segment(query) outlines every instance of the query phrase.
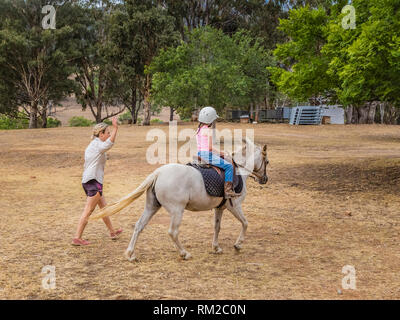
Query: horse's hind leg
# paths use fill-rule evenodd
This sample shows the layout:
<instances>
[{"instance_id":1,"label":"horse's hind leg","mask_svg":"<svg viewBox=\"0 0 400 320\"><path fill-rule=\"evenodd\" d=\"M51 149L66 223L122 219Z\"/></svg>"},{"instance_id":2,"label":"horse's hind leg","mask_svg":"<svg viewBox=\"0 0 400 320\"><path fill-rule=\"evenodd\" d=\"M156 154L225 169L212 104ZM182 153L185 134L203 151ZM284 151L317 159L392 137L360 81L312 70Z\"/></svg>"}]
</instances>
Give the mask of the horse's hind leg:
<instances>
[{"instance_id":1,"label":"horse's hind leg","mask_svg":"<svg viewBox=\"0 0 400 320\"><path fill-rule=\"evenodd\" d=\"M242 224L242 229L240 234L234 246L236 250L240 250L241 248L242 242L243 244L245 234L247 229L248 223L246 218L241 207L241 205L238 205L234 207L229 206L228 209Z\"/></svg>"},{"instance_id":2,"label":"horse's hind leg","mask_svg":"<svg viewBox=\"0 0 400 320\"><path fill-rule=\"evenodd\" d=\"M171 216L171 220L170 227L168 232L170 236L180 253L180 256L187 260L191 258L191 254L185 250L179 241L178 237L179 231L179 227L181 223L183 215L184 209L180 209L176 208L175 209L167 210L170 214Z\"/></svg>"},{"instance_id":3,"label":"horse's hind leg","mask_svg":"<svg viewBox=\"0 0 400 320\"><path fill-rule=\"evenodd\" d=\"M125 253L126 258L130 261L136 260L134 252L135 247L138 237L140 233L148 223L154 215L161 207L156 198L154 192L148 188L146 198L146 205L144 211L138 221L136 222L133 234L128 247Z\"/></svg>"},{"instance_id":4,"label":"horse's hind leg","mask_svg":"<svg viewBox=\"0 0 400 320\"><path fill-rule=\"evenodd\" d=\"M222 253L222 250L218 243L218 237L220 230L221 221L223 212L223 209L215 208L214 211L214 216L215 220L214 227L214 234L213 243L212 245L215 252L215 253L220 254Z\"/></svg>"}]
</instances>

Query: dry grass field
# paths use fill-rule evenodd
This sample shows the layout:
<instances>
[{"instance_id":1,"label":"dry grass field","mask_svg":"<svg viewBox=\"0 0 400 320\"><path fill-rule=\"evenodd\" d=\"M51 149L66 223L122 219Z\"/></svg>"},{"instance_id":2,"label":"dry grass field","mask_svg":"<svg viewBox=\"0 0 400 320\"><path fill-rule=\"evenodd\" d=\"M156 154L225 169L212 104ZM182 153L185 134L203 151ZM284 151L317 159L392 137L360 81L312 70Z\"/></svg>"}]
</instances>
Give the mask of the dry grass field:
<instances>
[{"instance_id":1,"label":"dry grass field","mask_svg":"<svg viewBox=\"0 0 400 320\"><path fill-rule=\"evenodd\" d=\"M86 247L72 247L70 243L85 202L85 195L81 186L84 150L89 142L91 128L66 128L0 131L0 237L0 299L400 299L400 127L372 125L346 126L312 126L221 124L219 128L254 128L256 140L268 144L269 168L269 182L262 186L248 179L248 193L244 206L249 225L242 251L238 253L232 248L242 226L228 211L223 216L219 242L224 251L221 256L212 253L213 212L185 212L180 231L180 240L194 258L188 261L181 260L168 234L169 214L163 209L158 212L140 236L137 247L138 263L128 262L123 255L132 234L132 227L142 212L145 198L141 197L121 213L111 217L115 227L123 227L125 231L117 241L110 240L102 221L91 221L83 235L93 243ZM105 173L104 194L109 202L117 200L137 187L145 177L157 167L146 163L146 148L152 143L144 141L149 128L136 126L121 126L114 147L110 151ZM356 290L342 290L342 268L347 264L356 268ZM41 269L48 264L56 267L56 289L43 290ZM194 123L179 128L196 128Z\"/></svg>"}]
</instances>

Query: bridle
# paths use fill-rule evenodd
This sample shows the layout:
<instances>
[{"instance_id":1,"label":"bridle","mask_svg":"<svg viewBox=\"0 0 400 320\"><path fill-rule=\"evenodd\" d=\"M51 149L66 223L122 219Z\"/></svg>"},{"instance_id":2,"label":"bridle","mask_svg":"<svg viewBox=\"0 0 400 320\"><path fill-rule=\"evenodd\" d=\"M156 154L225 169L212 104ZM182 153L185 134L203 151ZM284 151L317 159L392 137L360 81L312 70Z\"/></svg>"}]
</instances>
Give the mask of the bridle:
<instances>
[{"instance_id":1,"label":"bridle","mask_svg":"<svg viewBox=\"0 0 400 320\"><path fill-rule=\"evenodd\" d=\"M238 163L233 160L233 153L232 155L232 159L237 166L242 168L251 174L248 176L252 178L256 181L257 177L260 180L266 177L266 167L269 162L270 161L266 160L267 155L265 151L262 151L262 162L259 168L252 171L251 171L241 164ZM259 172L263 168L264 166L264 171L262 176Z\"/></svg>"},{"instance_id":2,"label":"bridle","mask_svg":"<svg viewBox=\"0 0 400 320\"><path fill-rule=\"evenodd\" d=\"M263 179L266 175L266 169L268 162L268 160L266 160L266 152L262 151L262 162L259 168L254 170L253 171L252 173L254 180L256 176L259 179ZM262 177L259 173L260 169L261 171L263 167L264 169Z\"/></svg>"}]
</instances>

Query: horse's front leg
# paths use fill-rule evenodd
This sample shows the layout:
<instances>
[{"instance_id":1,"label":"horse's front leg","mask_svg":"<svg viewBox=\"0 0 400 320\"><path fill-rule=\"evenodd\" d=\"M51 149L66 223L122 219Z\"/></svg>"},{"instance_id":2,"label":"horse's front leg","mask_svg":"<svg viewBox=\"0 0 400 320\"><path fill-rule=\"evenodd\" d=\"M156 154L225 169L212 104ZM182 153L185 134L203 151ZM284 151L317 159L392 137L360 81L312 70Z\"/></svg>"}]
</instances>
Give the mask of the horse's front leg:
<instances>
[{"instance_id":1,"label":"horse's front leg","mask_svg":"<svg viewBox=\"0 0 400 320\"><path fill-rule=\"evenodd\" d=\"M234 207L230 206L229 205L228 209L242 224L242 229L240 234L234 246L236 250L240 250L244 239L248 224L246 217L244 215L241 205L239 204Z\"/></svg>"},{"instance_id":2,"label":"horse's front leg","mask_svg":"<svg viewBox=\"0 0 400 320\"><path fill-rule=\"evenodd\" d=\"M215 252L215 253L220 254L223 252L222 248L219 246L218 239L219 234L220 230L221 221L223 212L224 209L216 208L214 210L214 219L215 217L214 226L214 236L212 246Z\"/></svg>"}]
</instances>

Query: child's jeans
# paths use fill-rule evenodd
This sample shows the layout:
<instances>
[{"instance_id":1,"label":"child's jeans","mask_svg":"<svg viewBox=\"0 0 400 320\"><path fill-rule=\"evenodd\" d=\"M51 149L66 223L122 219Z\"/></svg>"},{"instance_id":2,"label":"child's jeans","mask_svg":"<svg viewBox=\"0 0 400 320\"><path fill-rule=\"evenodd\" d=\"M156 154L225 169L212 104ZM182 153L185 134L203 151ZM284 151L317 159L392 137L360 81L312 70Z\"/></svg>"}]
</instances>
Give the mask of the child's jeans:
<instances>
[{"instance_id":1,"label":"child's jeans","mask_svg":"<svg viewBox=\"0 0 400 320\"><path fill-rule=\"evenodd\" d=\"M233 168L231 164L223 159L217 155L209 151L199 151L198 154L201 158L205 160L209 163L222 169L225 171L225 182L232 182L233 180Z\"/></svg>"}]
</instances>

